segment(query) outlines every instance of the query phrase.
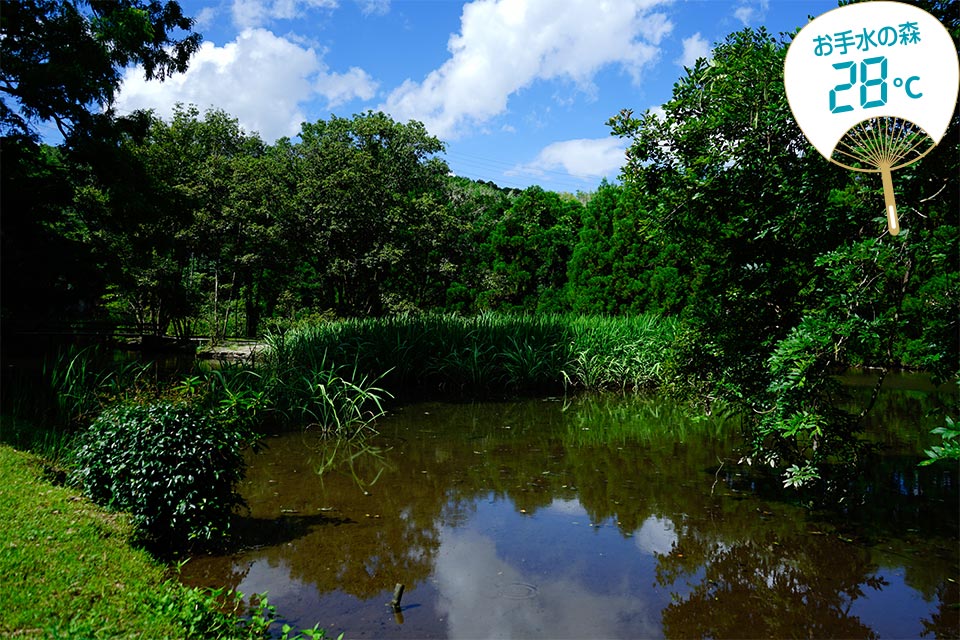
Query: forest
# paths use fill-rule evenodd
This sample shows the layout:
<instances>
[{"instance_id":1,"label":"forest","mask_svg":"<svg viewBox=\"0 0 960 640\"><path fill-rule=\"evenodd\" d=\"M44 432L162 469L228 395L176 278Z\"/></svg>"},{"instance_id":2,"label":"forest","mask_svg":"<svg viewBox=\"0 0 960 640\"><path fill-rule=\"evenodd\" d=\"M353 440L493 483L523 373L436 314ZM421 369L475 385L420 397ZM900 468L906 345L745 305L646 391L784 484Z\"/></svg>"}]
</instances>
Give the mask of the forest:
<instances>
[{"instance_id":1,"label":"forest","mask_svg":"<svg viewBox=\"0 0 960 640\"><path fill-rule=\"evenodd\" d=\"M170 532L172 497L137 522L174 545L216 539L239 499L234 490L243 473L242 449L269 427L319 424L333 435L350 440L383 414L385 405L432 392L458 397L512 397L602 390L658 392L680 401L690 415L736 417L744 438L742 462L772 468L782 486L830 492L867 457L860 431L888 372L913 370L955 390L960 364L960 115L955 109L947 135L925 158L893 174L902 232L889 235L879 174L849 172L824 160L807 141L791 114L784 92L783 67L790 36L749 28L730 34L678 78L662 111L636 112L627 104L606 123L628 146L620 177L589 192L558 193L535 186L521 190L453 175L444 159L445 144L417 121L401 122L373 111L303 123L297 136L268 143L224 110L181 104L169 120L147 110L121 115L111 108L124 68L139 63L150 79L185 71L201 39L175 1L5 3L0 20L0 342L5 362L46 357L44 336L106 340L134 336L146 351L251 337L267 348L258 366L185 371L179 378L146 389L143 364L127 363L119 372L95 373L75 350L43 365L43 394L30 377L5 377L0 441L20 446L23 433L64 429L74 483L121 510L136 509L146 498L122 492L145 489L111 473L128 465L159 473L143 485L169 483L169 467L153 466L161 444L144 441L142 426L159 420L174 438L209 437L198 451L222 447L225 467L204 514ZM878 374L870 400L851 407L837 375L853 366ZM960 458L954 393L928 461ZM960 40L960 16L955 2L917 1ZM184 453L191 481L213 464ZM32 393L53 407L31 412Z\"/></svg>"},{"instance_id":2,"label":"forest","mask_svg":"<svg viewBox=\"0 0 960 640\"><path fill-rule=\"evenodd\" d=\"M156 338L256 336L336 319L452 314L632 316L650 314L680 322L670 361L672 383L708 410L714 400L732 401L752 414L758 451L785 434L817 450L839 420L831 374L847 366L922 369L939 381L957 375L960 290L958 117L955 111L947 136L924 160L895 173L903 234L886 233L879 177L841 170L813 152L794 120L783 92L783 62L789 38L750 28L731 34L678 79L662 113L635 113L627 106L609 119L610 132L630 143L620 180L587 193L555 193L535 186L521 191L452 175L443 158L444 144L416 121L401 123L375 111L303 124L298 136L268 144L226 112L182 104L168 122L147 111L120 117L109 109L121 65L138 59L157 78L185 69L199 35L173 36L192 24L172 2L161 12L98 16L121 26L135 17L154 21L153 39L99 53L84 42L83 15L63 10L61 18L91 62L86 71L71 67L59 78L38 73L55 33L32 32L27 5L4 14L2 145L2 331L5 350L27 331L130 332ZM960 29L955 5L935 2L927 6L956 38ZM53 147L36 133L39 121L55 121L65 140Z\"/></svg>"}]
</instances>

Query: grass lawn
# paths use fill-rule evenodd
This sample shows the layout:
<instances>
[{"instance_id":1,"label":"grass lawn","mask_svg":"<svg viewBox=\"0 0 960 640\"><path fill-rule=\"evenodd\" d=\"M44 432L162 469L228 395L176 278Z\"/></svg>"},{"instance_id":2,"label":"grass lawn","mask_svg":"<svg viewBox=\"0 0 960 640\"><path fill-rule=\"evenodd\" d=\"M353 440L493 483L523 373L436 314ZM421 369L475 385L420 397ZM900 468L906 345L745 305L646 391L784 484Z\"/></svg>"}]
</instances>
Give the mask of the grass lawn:
<instances>
[{"instance_id":1,"label":"grass lawn","mask_svg":"<svg viewBox=\"0 0 960 640\"><path fill-rule=\"evenodd\" d=\"M43 463L37 458L0 444L0 519L3 534L0 538L0 637L129 638L178 638L240 635L236 626L237 619L214 610L210 594L186 588L166 578L164 567L145 551L130 546L132 530L124 515L106 512L69 488L56 486L45 478Z\"/></svg>"}]
</instances>

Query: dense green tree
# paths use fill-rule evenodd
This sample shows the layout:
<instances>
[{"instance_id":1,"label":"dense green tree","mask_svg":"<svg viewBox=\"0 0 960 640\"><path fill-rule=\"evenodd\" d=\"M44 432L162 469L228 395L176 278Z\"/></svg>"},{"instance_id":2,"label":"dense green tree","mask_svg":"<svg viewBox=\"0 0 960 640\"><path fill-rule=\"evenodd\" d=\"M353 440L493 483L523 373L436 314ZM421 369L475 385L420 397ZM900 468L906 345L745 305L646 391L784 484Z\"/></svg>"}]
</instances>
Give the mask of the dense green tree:
<instances>
[{"instance_id":1,"label":"dense green tree","mask_svg":"<svg viewBox=\"0 0 960 640\"><path fill-rule=\"evenodd\" d=\"M572 310L579 313L607 314L617 311L618 303L613 297L613 279L614 259L612 246L613 228L621 202L622 188L604 183L583 208L578 240L574 246L568 271L569 285L569 294Z\"/></svg>"},{"instance_id":2,"label":"dense green tree","mask_svg":"<svg viewBox=\"0 0 960 640\"><path fill-rule=\"evenodd\" d=\"M389 279L391 275L423 267L418 262L429 249L429 244L417 246L426 239L413 230L419 225L434 226L433 216L442 216L442 205L426 196L440 190L448 170L445 162L435 156L443 150L442 142L428 134L420 122L397 123L382 113L366 112L350 119L334 116L327 120L303 124L296 150L302 164L301 181L298 186L299 205L304 215L313 218L318 232L311 250L316 270L322 281L323 298L318 301L321 307L335 310L340 315L380 315L400 302L391 298Z\"/></svg>"},{"instance_id":3,"label":"dense green tree","mask_svg":"<svg viewBox=\"0 0 960 640\"><path fill-rule=\"evenodd\" d=\"M225 307L248 282L249 267L237 276L251 245L259 246L257 221L245 209L238 214L232 195L236 183L246 179L237 177L239 163L256 160L263 152L264 144L255 136L247 136L226 113L210 110L201 118L196 108L178 108L169 123L155 117L145 117L143 130L128 132L117 144L97 138L74 141L69 151L77 181L74 209L108 281L108 306L119 320L135 324L140 331L159 336L171 329L180 337L195 332L194 321L203 318L212 335L223 335L217 301L224 297Z\"/></svg>"},{"instance_id":4,"label":"dense green tree","mask_svg":"<svg viewBox=\"0 0 960 640\"><path fill-rule=\"evenodd\" d=\"M712 60L701 59L678 81L662 115L648 112L637 119L627 110L611 120L613 132L631 139L624 179L649 195L647 220L641 224L650 240L672 253L677 273L691 292L682 313L688 327L676 371L706 399L718 396L744 403L755 457L787 469L786 482L799 483L815 478L828 460L856 460L859 413L839 412L839 389L829 376L850 363L889 366L909 362L938 363L942 372L956 371L956 296L945 289L956 279L956 196L945 184L956 171L956 126L950 130L947 147L897 175L907 232L895 238L885 234L879 178L850 173L826 162L805 141L792 118L783 92L782 69L787 44L758 29L734 33L715 48ZM918 268L929 274L924 281L916 278Z\"/></svg>"},{"instance_id":5,"label":"dense green tree","mask_svg":"<svg viewBox=\"0 0 960 640\"><path fill-rule=\"evenodd\" d=\"M105 281L91 252L89 231L70 205L74 198L72 182L86 179L74 177L74 157L41 145L36 126L52 121L65 137L66 151L90 141L110 151L104 162L109 165L121 138L144 125L141 117L115 119L109 108L126 67L139 63L148 78L162 78L185 69L190 55L199 47L200 35L188 32L194 21L184 16L178 3L140 0L89 2L65 0L30 0L5 3L0 11L0 132L3 258L2 311L5 331L92 318Z\"/></svg>"},{"instance_id":6,"label":"dense green tree","mask_svg":"<svg viewBox=\"0 0 960 640\"><path fill-rule=\"evenodd\" d=\"M575 225L579 222L582 206L577 199L560 197L557 193L544 191L541 187L530 187L515 198L509 208L491 231L489 242L493 260L488 284L481 298L481 306L510 311L539 311L554 312L564 310L567 305L563 295L566 283L568 263L573 243Z\"/></svg>"},{"instance_id":7,"label":"dense green tree","mask_svg":"<svg viewBox=\"0 0 960 640\"><path fill-rule=\"evenodd\" d=\"M569 268L569 295L573 310L584 313L614 314L648 312L673 314L682 309L686 294L686 284L681 277L681 270L674 254L675 245L666 245L664 236L648 232L647 197L630 184L615 185L604 182L585 205L578 238L574 246Z\"/></svg>"},{"instance_id":8,"label":"dense green tree","mask_svg":"<svg viewBox=\"0 0 960 640\"><path fill-rule=\"evenodd\" d=\"M263 270L262 255L275 255L277 246L269 241L270 214L252 208L237 195L237 189L247 189L254 177L260 175L265 146L258 136L244 133L236 119L219 110L209 110L201 117L196 107L178 107L169 123L156 122L148 146L151 172L162 176L161 180L183 196L190 224L177 232L178 244L183 247L187 261L182 272L181 282L186 301L179 322L203 316L204 328L214 337L219 338L225 335L234 301L243 300L245 326L256 327L254 294L259 276ZM254 182L259 188L266 186L261 182Z\"/></svg>"},{"instance_id":9,"label":"dense green tree","mask_svg":"<svg viewBox=\"0 0 960 640\"><path fill-rule=\"evenodd\" d=\"M223 319L218 326L227 332L232 299L242 300L245 335L254 336L262 331L261 320L283 312L289 316L295 315L293 307L312 307L313 298L310 293L317 283L310 252L319 233L318 222L300 207L298 187L302 175L301 160L289 140L283 139L255 155L241 154L231 160L232 178L228 203L220 216L224 237L215 275L221 283L221 294L213 301Z\"/></svg>"},{"instance_id":10,"label":"dense green tree","mask_svg":"<svg viewBox=\"0 0 960 640\"><path fill-rule=\"evenodd\" d=\"M63 216L71 221L77 234L84 238L106 280L105 305L115 319L128 326L133 325L139 332L159 337L165 334L171 322L189 315L190 307L183 281L191 257L184 236L192 221L193 199L176 181L176 163L162 154L158 139L166 124L144 113L136 127L122 132L114 126L110 136L75 138L68 150L74 189L73 203Z\"/></svg>"},{"instance_id":11,"label":"dense green tree","mask_svg":"<svg viewBox=\"0 0 960 640\"><path fill-rule=\"evenodd\" d=\"M785 45L761 30L738 31L716 47L712 61L700 59L675 86L673 98L664 105L664 115L648 112L638 119L625 111L612 121L615 132L632 138L624 177L651 196L649 217L642 225L653 241L677 251L674 265L690 290L686 314L718 348L720 368L730 374L743 367L742 383L748 383L765 358L772 343L783 336L802 308L795 303L805 283L800 274L809 270L810 259L848 233L851 223L845 212L813 214L814 189L829 190L831 181L805 171L811 161L800 131L792 119L783 93L782 68Z\"/></svg>"},{"instance_id":12,"label":"dense green tree","mask_svg":"<svg viewBox=\"0 0 960 640\"><path fill-rule=\"evenodd\" d=\"M63 328L81 318L89 319L102 292L103 280L84 240L64 218L63 211L73 200L68 169L59 150L48 145L38 145L23 136L3 138L0 159L0 208L2 215L0 230L0 253L3 262L0 271L0 321L5 331L52 326Z\"/></svg>"},{"instance_id":13,"label":"dense green tree","mask_svg":"<svg viewBox=\"0 0 960 640\"><path fill-rule=\"evenodd\" d=\"M509 208L519 191L501 189L494 184L457 177L449 177L445 188L444 197L450 218L465 229L459 236L447 240L447 256L453 256L450 266L455 270L450 276L442 306L447 310L463 313L469 313L478 311L478 300L489 282L493 259L492 248L489 241L493 230Z\"/></svg>"}]
</instances>

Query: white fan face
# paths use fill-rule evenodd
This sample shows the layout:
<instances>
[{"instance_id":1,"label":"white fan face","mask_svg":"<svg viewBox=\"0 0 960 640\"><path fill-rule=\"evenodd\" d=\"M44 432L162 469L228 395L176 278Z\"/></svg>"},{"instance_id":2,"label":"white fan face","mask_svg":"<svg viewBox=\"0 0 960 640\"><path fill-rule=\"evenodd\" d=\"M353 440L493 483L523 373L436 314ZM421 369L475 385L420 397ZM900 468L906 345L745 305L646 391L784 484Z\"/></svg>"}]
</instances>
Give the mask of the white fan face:
<instances>
[{"instance_id":1,"label":"white fan face","mask_svg":"<svg viewBox=\"0 0 960 640\"><path fill-rule=\"evenodd\" d=\"M919 8L897 2L877 1L848 5L826 13L807 24L796 36L787 53L784 70L786 94L797 123L813 146L826 158L836 161L838 145L848 132L867 121L905 121L925 132L935 145L945 133L957 102L960 68L953 39L938 20ZM892 134L900 135L896 126L884 127Z\"/></svg>"}]
</instances>

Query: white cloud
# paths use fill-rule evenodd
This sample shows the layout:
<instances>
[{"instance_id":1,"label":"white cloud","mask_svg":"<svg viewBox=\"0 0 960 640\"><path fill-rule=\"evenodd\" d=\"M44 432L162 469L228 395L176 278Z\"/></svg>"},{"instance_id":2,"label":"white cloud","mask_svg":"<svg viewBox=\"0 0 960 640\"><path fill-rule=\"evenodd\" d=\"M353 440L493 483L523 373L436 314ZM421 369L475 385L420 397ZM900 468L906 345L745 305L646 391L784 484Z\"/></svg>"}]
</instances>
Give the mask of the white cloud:
<instances>
[{"instance_id":1,"label":"white cloud","mask_svg":"<svg viewBox=\"0 0 960 640\"><path fill-rule=\"evenodd\" d=\"M391 0L356 0L360 7L362 14L366 16L373 15L381 16L389 13L391 2Z\"/></svg>"},{"instance_id":2,"label":"white cloud","mask_svg":"<svg viewBox=\"0 0 960 640\"><path fill-rule=\"evenodd\" d=\"M734 11L734 16L746 26L750 26L751 24L764 18L769 7L769 0L741 0Z\"/></svg>"},{"instance_id":3,"label":"white cloud","mask_svg":"<svg viewBox=\"0 0 960 640\"><path fill-rule=\"evenodd\" d=\"M338 0L233 0L231 11L234 24L239 28L244 29L262 26L272 20L289 20L303 16L306 10L320 8L334 9L338 7Z\"/></svg>"},{"instance_id":4,"label":"white cloud","mask_svg":"<svg viewBox=\"0 0 960 640\"><path fill-rule=\"evenodd\" d=\"M539 80L566 79L589 94L594 90L592 78L603 66L618 64L638 83L643 69L657 59L661 41L674 27L664 14L653 12L653 8L669 0L612 0L598 4L595 0L565 0L559 7L556 0L476 0L463 6L460 33L452 35L448 43L451 58L419 82L408 79L391 93L381 108L400 121L415 119L424 122L431 133L442 138L455 138L471 125L482 124L507 110L508 97Z\"/></svg>"},{"instance_id":5,"label":"white cloud","mask_svg":"<svg viewBox=\"0 0 960 640\"><path fill-rule=\"evenodd\" d=\"M210 28L216 21L218 12L217 8L213 7L205 7L196 14L194 28L202 33L204 31Z\"/></svg>"},{"instance_id":6,"label":"white cloud","mask_svg":"<svg viewBox=\"0 0 960 640\"><path fill-rule=\"evenodd\" d=\"M376 84L365 71L353 67L345 73L332 72L312 48L307 48L263 29L248 29L239 34L236 40L221 47L206 41L194 56L187 72L168 78L164 83L144 81L142 69L129 69L125 74L116 104L118 110L153 109L162 117L170 117L176 102L197 104L202 110L211 107L222 109L238 120L245 130L259 132L266 142L271 142L280 137L295 135L305 118L299 105L319 97L326 98L329 108L356 98L369 101L375 95Z\"/></svg>"},{"instance_id":7,"label":"white cloud","mask_svg":"<svg viewBox=\"0 0 960 640\"><path fill-rule=\"evenodd\" d=\"M378 84L365 71L357 67L352 67L345 73L324 73L319 75L316 85L317 91L327 99L329 108L338 106L356 98L364 100L369 100L373 98Z\"/></svg>"},{"instance_id":8,"label":"white cloud","mask_svg":"<svg viewBox=\"0 0 960 640\"><path fill-rule=\"evenodd\" d=\"M596 178L616 175L625 163L625 147L623 141L612 136L598 139L576 139L553 143L542 149L534 161L518 168L512 173L525 173L541 175L546 171L563 171L579 178Z\"/></svg>"},{"instance_id":9,"label":"white cloud","mask_svg":"<svg viewBox=\"0 0 960 640\"><path fill-rule=\"evenodd\" d=\"M710 47L708 41L698 32L688 38L682 39L683 51L681 56L677 61L678 65L688 68L693 68L696 62L700 58L710 58Z\"/></svg>"}]
</instances>

